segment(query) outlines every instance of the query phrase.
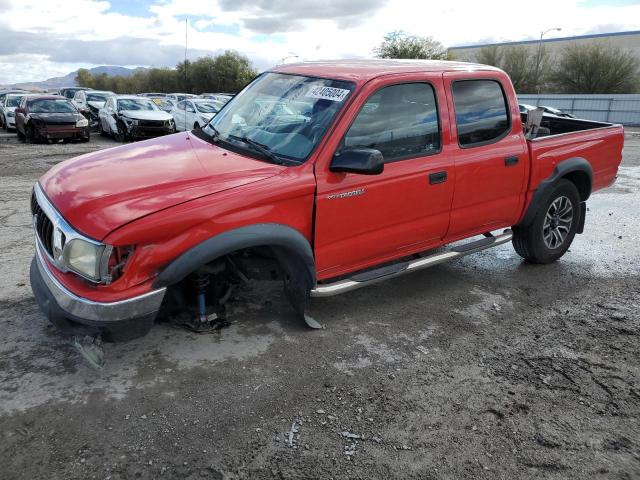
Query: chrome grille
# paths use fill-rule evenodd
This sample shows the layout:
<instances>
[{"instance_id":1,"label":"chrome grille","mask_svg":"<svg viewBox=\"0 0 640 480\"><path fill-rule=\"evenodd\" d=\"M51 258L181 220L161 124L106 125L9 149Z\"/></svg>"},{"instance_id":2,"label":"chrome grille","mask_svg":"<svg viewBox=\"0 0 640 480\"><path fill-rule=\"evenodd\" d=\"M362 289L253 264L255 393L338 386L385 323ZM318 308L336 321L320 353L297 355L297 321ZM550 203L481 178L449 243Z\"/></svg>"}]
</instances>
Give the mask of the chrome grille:
<instances>
[{"instance_id":1,"label":"chrome grille","mask_svg":"<svg viewBox=\"0 0 640 480\"><path fill-rule=\"evenodd\" d=\"M35 217L34 226L36 233L42 245L51 257L53 254L53 240L54 226L52 222L42 209L38 203L34 192L31 198L31 207L32 215Z\"/></svg>"}]
</instances>

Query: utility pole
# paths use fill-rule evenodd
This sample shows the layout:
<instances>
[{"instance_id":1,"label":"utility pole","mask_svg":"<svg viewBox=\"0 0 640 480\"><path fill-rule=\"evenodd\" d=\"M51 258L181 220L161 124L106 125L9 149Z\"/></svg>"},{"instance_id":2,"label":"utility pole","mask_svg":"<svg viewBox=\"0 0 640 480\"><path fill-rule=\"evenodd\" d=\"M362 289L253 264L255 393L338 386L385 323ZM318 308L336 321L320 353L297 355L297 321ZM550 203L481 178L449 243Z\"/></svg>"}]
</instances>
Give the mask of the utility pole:
<instances>
[{"instance_id":1,"label":"utility pole","mask_svg":"<svg viewBox=\"0 0 640 480\"><path fill-rule=\"evenodd\" d=\"M552 28L545 30L541 31L538 46L536 61L536 72L535 77L537 93L540 94L540 70L542 58L542 51L543 37L548 33L554 31L559 31L563 30L559 27L554 27L556 28Z\"/></svg>"}]
</instances>

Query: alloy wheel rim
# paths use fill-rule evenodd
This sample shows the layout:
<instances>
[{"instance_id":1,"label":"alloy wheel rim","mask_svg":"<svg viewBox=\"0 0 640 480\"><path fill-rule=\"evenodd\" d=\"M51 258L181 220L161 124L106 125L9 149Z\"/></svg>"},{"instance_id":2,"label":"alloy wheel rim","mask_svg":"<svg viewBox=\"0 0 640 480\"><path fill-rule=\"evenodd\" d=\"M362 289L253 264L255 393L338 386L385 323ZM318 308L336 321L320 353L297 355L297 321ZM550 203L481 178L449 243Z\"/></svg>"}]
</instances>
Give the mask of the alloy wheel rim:
<instances>
[{"instance_id":1,"label":"alloy wheel rim","mask_svg":"<svg viewBox=\"0 0 640 480\"><path fill-rule=\"evenodd\" d=\"M570 232L573 219L573 207L569 198L565 196L560 196L553 201L549 207L546 213L543 225L543 237L545 245L550 249L556 249L563 245Z\"/></svg>"}]
</instances>

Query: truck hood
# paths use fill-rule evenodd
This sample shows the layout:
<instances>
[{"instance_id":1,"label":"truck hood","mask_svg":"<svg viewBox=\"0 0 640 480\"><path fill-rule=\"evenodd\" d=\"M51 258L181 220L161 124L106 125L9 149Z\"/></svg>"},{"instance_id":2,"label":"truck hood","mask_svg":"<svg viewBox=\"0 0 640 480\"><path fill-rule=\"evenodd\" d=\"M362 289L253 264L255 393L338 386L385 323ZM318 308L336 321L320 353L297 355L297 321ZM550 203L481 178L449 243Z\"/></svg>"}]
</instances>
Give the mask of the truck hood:
<instances>
[{"instance_id":1,"label":"truck hood","mask_svg":"<svg viewBox=\"0 0 640 480\"><path fill-rule=\"evenodd\" d=\"M123 116L133 119L140 120L152 120L167 121L172 119L173 117L169 114L163 111L151 110L124 110L119 112Z\"/></svg>"},{"instance_id":2,"label":"truck hood","mask_svg":"<svg viewBox=\"0 0 640 480\"><path fill-rule=\"evenodd\" d=\"M91 153L65 161L55 166L40 179L40 184L47 197L70 224L80 232L94 239L101 240L118 227L155 212L201 197L262 180L278 174L286 167L271 164L234 153L203 141L187 133L182 133Z\"/></svg>"}]
</instances>

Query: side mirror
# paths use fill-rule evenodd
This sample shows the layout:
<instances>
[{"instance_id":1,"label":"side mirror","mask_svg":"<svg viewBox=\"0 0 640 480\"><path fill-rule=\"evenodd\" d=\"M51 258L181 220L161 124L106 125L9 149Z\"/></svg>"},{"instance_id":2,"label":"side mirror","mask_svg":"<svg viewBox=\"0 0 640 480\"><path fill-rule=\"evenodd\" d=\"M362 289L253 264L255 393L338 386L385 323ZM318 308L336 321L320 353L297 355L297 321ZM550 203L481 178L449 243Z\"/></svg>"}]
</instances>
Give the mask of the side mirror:
<instances>
[{"instance_id":1,"label":"side mirror","mask_svg":"<svg viewBox=\"0 0 640 480\"><path fill-rule=\"evenodd\" d=\"M369 148L349 148L335 154L330 165L330 171L337 172L343 172L370 175L374 175L381 174L384 169L384 162L382 153L378 150Z\"/></svg>"}]
</instances>

